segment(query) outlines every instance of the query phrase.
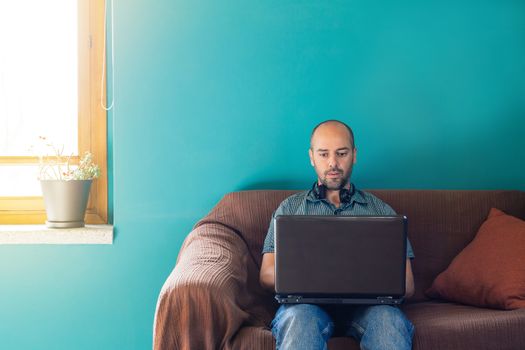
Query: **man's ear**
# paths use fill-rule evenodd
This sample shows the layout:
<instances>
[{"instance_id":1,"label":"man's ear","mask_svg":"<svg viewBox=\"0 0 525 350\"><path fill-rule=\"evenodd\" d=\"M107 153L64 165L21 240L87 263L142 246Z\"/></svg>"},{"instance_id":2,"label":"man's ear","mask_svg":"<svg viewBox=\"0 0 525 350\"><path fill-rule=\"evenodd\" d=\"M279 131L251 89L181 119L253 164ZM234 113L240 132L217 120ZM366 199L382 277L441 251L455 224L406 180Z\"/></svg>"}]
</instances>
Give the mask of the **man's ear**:
<instances>
[{"instance_id":1,"label":"man's ear","mask_svg":"<svg viewBox=\"0 0 525 350\"><path fill-rule=\"evenodd\" d=\"M311 165L314 166L313 156L313 152L311 148L309 150L309 156Z\"/></svg>"},{"instance_id":2,"label":"man's ear","mask_svg":"<svg viewBox=\"0 0 525 350\"><path fill-rule=\"evenodd\" d=\"M357 161L356 157L357 155L357 148L354 148L353 153L353 163L354 165Z\"/></svg>"}]
</instances>

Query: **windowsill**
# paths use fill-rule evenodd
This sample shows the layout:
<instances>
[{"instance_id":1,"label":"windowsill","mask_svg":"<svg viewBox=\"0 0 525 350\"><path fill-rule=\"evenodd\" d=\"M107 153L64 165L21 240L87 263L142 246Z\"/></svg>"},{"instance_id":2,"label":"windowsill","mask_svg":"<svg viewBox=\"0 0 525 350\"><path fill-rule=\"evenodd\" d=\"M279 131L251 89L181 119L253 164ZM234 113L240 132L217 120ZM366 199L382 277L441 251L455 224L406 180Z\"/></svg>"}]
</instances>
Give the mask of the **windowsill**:
<instances>
[{"instance_id":1,"label":"windowsill","mask_svg":"<svg viewBox=\"0 0 525 350\"><path fill-rule=\"evenodd\" d=\"M82 228L66 228L56 229L48 228L44 225L0 225L0 244L82 244L113 244L113 225L87 225Z\"/></svg>"}]
</instances>

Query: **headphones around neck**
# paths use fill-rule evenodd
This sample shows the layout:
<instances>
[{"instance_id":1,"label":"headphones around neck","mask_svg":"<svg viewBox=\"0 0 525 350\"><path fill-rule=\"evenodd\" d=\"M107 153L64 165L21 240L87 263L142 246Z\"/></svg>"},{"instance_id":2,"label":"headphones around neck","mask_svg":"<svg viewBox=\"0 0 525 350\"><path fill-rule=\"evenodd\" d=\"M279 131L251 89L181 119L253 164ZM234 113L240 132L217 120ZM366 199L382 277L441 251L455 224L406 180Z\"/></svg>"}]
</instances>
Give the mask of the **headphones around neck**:
<instances>
[{"instance_id":1,"label":"headphones around neck","mask_svg":"<svg viewBox=\"0 0 525 350\"><path fill-rule=\"evenodd\" d=\"M313 193L316 199L326 199L326 193L327 189L325 185L323 184L319 184L317 180L313 185L312 190ZM341 203L345 203L350 202L352 196L354 191L353 190L354 188L351 184L350 189L348 189L344 188L340 189L339 194L340 201Z\"/></svg>"}]
</instances>

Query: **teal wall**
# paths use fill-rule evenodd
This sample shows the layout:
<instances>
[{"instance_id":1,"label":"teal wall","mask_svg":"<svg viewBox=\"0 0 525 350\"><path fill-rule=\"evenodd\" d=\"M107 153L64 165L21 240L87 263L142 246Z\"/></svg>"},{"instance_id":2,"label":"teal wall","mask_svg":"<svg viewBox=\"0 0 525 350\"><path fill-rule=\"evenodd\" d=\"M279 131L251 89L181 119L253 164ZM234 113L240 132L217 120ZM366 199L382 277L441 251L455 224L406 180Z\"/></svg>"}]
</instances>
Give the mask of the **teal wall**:
<instances>
[{"instance_id":1,"label":"teal wall","mask_svg":"<svg viewBox=\"0 0 525 350\"><path fill-rule=\"evenodd\" d=\"M113 246L0 246L0 349L146 349L151 347L154 310L158 292L173 266L182 241L192 227L226 192L257 188L298 189L310 186L314 175L307 159L308 135L315 123L327 118L340 118L353 126L359 151L354 181L364 188L493 189L525 189L523 152L525 148L525 5L524 1L320 1L216 1L115 1L115 110L110 114L111 186L116 239Z\"/></svg>"}]
</instances>

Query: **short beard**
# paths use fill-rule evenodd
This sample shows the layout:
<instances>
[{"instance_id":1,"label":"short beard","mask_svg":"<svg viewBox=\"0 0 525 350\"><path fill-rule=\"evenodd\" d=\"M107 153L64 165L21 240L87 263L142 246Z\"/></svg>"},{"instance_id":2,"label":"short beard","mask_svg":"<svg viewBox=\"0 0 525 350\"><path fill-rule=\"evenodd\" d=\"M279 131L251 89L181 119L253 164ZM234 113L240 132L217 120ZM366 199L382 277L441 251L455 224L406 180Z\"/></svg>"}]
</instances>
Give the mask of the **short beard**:
<instances>
[{"instance_id":1,"label":"short beard","mask_svg":"<svg viewBox=\"0 0 525 350\"><path fill-rule=\"evenodd\" d=\"M344 188L347 184L348 182L348 178L343 178L338 185L329 184L328 180L326 178L321 179L321 183L329 190L335 190L339 191Z\"/></svg>"}]
</instances>

